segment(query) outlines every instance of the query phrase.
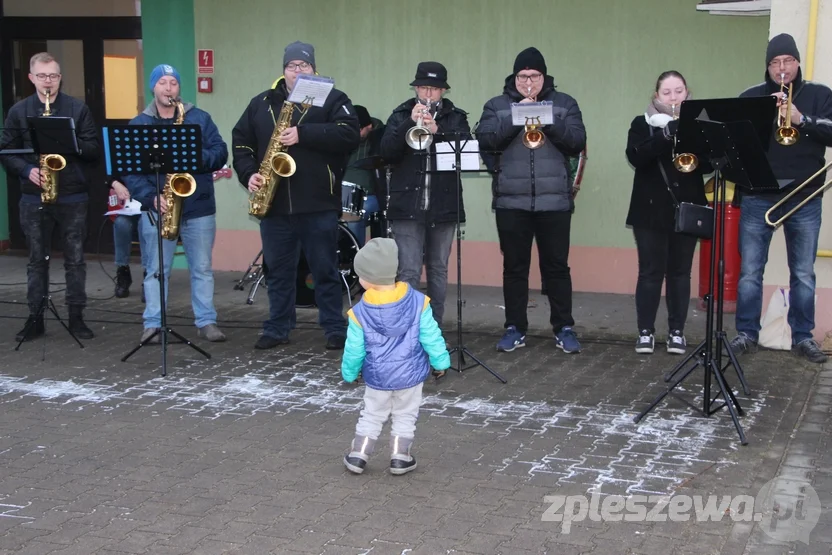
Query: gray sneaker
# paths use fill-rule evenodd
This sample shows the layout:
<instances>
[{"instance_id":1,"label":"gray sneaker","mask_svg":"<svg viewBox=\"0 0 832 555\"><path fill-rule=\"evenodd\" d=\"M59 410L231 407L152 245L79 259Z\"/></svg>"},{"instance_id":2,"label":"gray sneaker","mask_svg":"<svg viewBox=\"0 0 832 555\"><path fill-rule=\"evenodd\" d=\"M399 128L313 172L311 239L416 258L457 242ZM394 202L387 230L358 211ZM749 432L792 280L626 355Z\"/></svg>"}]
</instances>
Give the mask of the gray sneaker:
<instances>
[{"instance_id":1,"label":"gray sneaker","mask_svg":"<svg viewBox=\"0 0 832 555\"><path fill-rule=\"evenodd\" d=\"M635 351L641 354L653 354L655 342L654 336L649 330L641 330L636 344Z\"/></svg>"},{"instance_id":2,"label":"gray sneaker","mask_svg":"<svg viewBox=\"0 0 832 555\"><path fill-rule=\"evenodd\" d=\"M681 330L671 330L668 335L666 347L668 353L675 354L685 354L686 348L686 340Z\"/></svg>"},{"instance_id":3,"label":"gray sneaker","mask_svg":"<svg viewBox=\"0 0 832 555\"><path fill-rule=\"evenodd\" d=\"M198 336L211 342L222 342L226 340L225 334L220 330L216 324L209 324L198 329Z\"/></svg>"},{"instance_id":4,"label":"gray sneaker","mask_svg":"<svg viewBox=\"0 0 832 555\"><path fill-rule=\"evenodd\" d=\"M160 328L145 328L142 334L141 339L141 343L146 344L157 344L161 343L161 334L155 332L160 332ZM151 337L154 333L157 333L151 340L145 343L146 340Z\"/></svg>"},{"instance_id":5,"label":"gray sneaker","mask_svg":"<svg viewBox=\"0 0 832 555\"><path fill-rule=\"evenodd\" d=\"M747 334L740 332L730 343L730 347L733 353L738 356L746 353L751 354L757 352L758 348L757 342L751 339Z\"/></svg>"},{"instance_id":6,"label":"gray sneaker","mask_svg":"<svg viewBox=\"0 0 832 555\"><path fill-rule=\"evenodd\" d=\"M793 347L793 351L800 356L804 357L814 363L825 363L828 358L826 354L824 354L817 342L812 339L806 339Z\"/></svg>"}]
</instances>

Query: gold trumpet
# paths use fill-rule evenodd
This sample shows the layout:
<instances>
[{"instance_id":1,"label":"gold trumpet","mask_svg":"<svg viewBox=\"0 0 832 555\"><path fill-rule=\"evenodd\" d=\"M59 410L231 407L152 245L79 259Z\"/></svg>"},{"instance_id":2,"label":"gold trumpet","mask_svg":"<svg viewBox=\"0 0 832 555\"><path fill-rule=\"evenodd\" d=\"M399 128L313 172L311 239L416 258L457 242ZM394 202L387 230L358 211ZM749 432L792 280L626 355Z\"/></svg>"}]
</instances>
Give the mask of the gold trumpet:
<instances>
[{"instance_id":1,"label":"gold trumpet","mask_svg":"<svg viewBox=\"0 0 832 555\"><path fill-rule=\"evenodd\" d=\"M689 173L695 170L699 164L697 156L692 153L682 153L677 155L675 154L676 142L676 137L674 134L674 141L672 158L675 169L683 173ZM675 111L675 103L672 107L672 118L677 121L678 117Z\"/></svg>"},{"instance_id":2,"label":"gold trumpet","mask_svg":"<svg viewBox=\"0 0 832 555\"><path fill-rule=\"evenodd\" d=\"M545 136L539 128L540 122L540 118L531 118L527 117L524 129L524 133L522 141L523 145L531 150L541 148L545 142ZM533 122L537 119L537 123Z\"/></svg>"},{"instance_id":3,"label":"gold trumpet","mask_svg":"<svg viewBox=\"0 0 832 555\"><path fill-rule=\"evenodd\" d=\"M827 171L832 165L831 161L811 176L768 210L765 214L765 220L767 224L775 228L775 229L782 225L785 220L815 197L823 192L832 185L832 179L827 180L824 184L802 201L798 205L774 222L770 219L771 213L778 209L784 204L793 196L801 190L817 177Z\"/></svg>"},{"instance_id":4,"label":"gold trumpet","mask_svg":"<svg viewBox=\"0 0 832 555\"><path fill-rule=\"evenodd\" d=\"M775 140L780 144L784 146L790 146L794 144L798 141L800 135L798 130L792 126L791 121L792 93L793 85L791 82L788 86L788 97L785 117L781 116L778 109L777 122L778 127L775 133ZM785 77L781 72L781 87L780 92L783 93L785 87L784 83Z\"/></svg>"}]
</instances>

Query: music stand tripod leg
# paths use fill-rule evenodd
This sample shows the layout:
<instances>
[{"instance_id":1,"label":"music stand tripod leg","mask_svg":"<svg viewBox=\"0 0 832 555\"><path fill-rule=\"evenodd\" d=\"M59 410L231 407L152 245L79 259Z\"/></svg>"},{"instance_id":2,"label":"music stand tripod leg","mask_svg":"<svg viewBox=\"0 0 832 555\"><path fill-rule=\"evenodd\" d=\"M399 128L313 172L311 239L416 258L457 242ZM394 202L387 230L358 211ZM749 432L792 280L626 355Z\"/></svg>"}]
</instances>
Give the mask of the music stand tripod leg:
<instances>
[{"instance_id":1,"label":"music stand tripod leg","mask_svg":"<svg viewBox=\"0 0 832 555\"><path fill-rule=\"evenodd\" d=\"M745 395L750 395L750 389L745 378L744 373L736 355L731 348L726 333L721 333L720 340L722 344L726 350L730 361L730 364L735 370L742 386Z\"/></svg>"},{"instance_id":2,"label":"music stand tripod leg","mask_svg":"<svg viewBox=\"0 0 832 555\"><path fill-rule=\"evenodd\" d=\"M478 358L462 343L462 301L461 250L461 203L462 189L461 176L462 166L461 155L463 146L459 133L454 138L456 186L457 205L456 210L456 236L457 258L457 346L450 350L448 354L458 353L458 366L449 368L460 373L477 366L481 366L505 385L508 381L493 370ZM465 353L476 362L469 366L465 366Z\"/></svg>"},{"instance_id":3,"label":"music stand tripod leg","mask_svg":"<svg viewBox=\"0 0 832 555\"><path fill-rule=\"evenodd\" d=\"M714 360L712 358L709 371L713 372L728 410L739 436L742 445L747 445L748 442L738 418L738 411L741 416L742 412L736 398L728 386L721 371ZM716 411L710 412L711 414Z\"/></svg>"},{"instance_id":4,"label":"music stand tripod leg","mask_svg":"<svg viewBox=\"0 0 832 555\"><path fill-rule=\"evenodd\" d=\"M242 277L234 284L234 290L243 290L246 283L256 280L260 273L261 265L257 263L263 253L262 248L250 264Z\"/></svg>"}]
</instances>

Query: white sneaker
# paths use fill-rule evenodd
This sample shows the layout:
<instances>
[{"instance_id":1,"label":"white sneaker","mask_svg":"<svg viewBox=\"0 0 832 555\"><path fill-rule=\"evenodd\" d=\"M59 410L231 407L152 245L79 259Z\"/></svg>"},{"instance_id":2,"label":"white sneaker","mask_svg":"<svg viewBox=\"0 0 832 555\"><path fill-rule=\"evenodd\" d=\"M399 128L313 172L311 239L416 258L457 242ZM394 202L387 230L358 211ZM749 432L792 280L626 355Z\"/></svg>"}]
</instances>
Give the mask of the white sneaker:
<instances>
[{"instance_id":1,"label":"white sneaker","mask_svg":"<svg viewBox=\"0 0 832 555\"><path fill-rule=\"evenodd\" d=\"M686 339L680 330L670 330L667 341L667 352L674 354L684 354L686 350Z\"/></svg>"},{"instance_id":2,"label":"white sneaker","mask_svg":"<svg viewBox=\"0 0 832 555\"><path fill-rule=\"evenodd\" d=\"M639 337L637 341L635 349L637 353L644 354L652 354L654 351L654 343L655 345L654 335L648 330L641 330Z\"/></svg>"}]
</instances>

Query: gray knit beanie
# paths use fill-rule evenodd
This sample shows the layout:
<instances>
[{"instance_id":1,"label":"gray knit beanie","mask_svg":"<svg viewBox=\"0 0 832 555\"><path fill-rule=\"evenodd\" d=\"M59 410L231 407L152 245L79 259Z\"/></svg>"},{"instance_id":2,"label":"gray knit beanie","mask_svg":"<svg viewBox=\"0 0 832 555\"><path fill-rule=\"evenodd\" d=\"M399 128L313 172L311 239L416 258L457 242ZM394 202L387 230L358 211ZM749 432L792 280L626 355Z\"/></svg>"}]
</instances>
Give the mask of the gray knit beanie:
<instances>
[{"instance_id":1,"label":"gray knit beanie","mask_svg":"<svg viewBox=\"0 0 832 555\"><path fill-rule=\"evenodd\" d=\"M366 282L376 285L395 285L398 266L398 248L396 242L389 238L374 238L369 241L357 253L353 263L356 274Z\"/></svg>"}]
</instances>

